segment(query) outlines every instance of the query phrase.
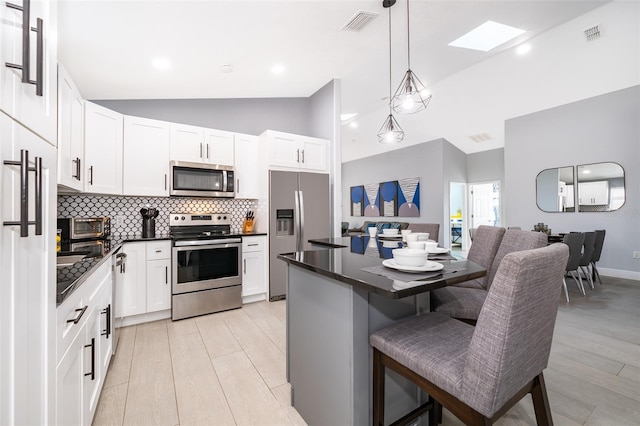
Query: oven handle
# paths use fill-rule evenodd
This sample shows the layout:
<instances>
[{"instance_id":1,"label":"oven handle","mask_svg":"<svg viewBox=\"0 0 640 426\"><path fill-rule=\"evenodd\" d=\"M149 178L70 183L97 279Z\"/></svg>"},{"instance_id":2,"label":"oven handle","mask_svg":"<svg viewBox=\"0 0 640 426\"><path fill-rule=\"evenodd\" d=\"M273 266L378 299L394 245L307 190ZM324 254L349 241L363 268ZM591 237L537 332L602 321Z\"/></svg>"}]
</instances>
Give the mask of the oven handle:
<instances>
[{"instance_id":1,"label":"oven handle","mask_svg":"<svg viewBox=\"0 0 640 426\"><path fill-rule=\"evenodd\" d=\"M174 247L183 247L204 246L201 248L221 248L220 246L231 244L241 244L241 238L230 238L228 239L204 240L184 240L174 241Z\"/></svg>"}]
</instances>

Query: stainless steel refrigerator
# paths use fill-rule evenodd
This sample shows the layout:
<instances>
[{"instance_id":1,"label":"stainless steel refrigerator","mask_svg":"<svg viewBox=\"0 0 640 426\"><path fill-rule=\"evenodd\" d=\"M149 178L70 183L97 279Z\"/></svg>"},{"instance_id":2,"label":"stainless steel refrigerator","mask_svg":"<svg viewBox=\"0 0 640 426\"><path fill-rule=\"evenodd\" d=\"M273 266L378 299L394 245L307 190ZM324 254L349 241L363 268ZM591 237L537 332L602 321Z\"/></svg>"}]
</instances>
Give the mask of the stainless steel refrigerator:
<instances>
[{"instance_id":1,"label":"stainless steel refrigerator","mask_svg":"<svg viewBox=\"0 0 640 426\"><path fill-rule=\"evenodd\" d=\"M269 176L269 272L269 301L283 299L286 295L286 263L276 258L278 254L298 251L309 250L311 246L308 240L315 238L331 238L330 215L330 192L329 175L316 173L296 172L270 171Z\"/></svg>"}]
</instances>

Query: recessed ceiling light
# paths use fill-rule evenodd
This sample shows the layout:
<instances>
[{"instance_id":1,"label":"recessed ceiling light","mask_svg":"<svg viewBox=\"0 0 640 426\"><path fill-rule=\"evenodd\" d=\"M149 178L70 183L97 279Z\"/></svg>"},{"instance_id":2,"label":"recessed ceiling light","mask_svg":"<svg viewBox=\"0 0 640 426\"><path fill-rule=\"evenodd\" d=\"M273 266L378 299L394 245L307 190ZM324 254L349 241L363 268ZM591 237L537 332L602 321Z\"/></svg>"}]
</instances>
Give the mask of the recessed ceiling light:
<instances>
[{"instance_id":1,"label":"recessed ceiling light","mask_svg":"<svg viewBox=\"0 0 640 426\"><path fill-rule=\"evenodd\" d=\"M520 55L524 55L528 53L531 49L531 46L528 44L522 44L516 49L516 53Z\"/></svg>"},{"instance_id":2,"label":"recessed ceiling light","mask_svg":"<svg viewBox=\"0 0 640 426\"><path fill-rule=\"evenodd\" d=\"M271 72L276 75L280 75L284 73L286 69L284 65L280 64L276 64L278 65L274 65L271 69Z\"/></svg>"},{"instance_id":3,"label":"recessed ceiling light","mask_svg":"<svg viewBox=\"0 0 640 426\"><path fill-rule=\"evenodd\" d=\"M583 169L582 172L584 174L588 174L592 172L588 169Z\"/></svg>"},{"instance_id":4,"label":"recessed ceiling light","mask_svg":"<svg viewBox=\"0 0 640 426\"><path fill-rule=\"evenodd\" d=\"M355 129L356 128L358 127L358 123L354 121L353 120L350 124L349 123L350 127Z\"/></svg>"},{"instance_id":5,"label":"recessed ceiling light","mask_svg":"<svg viewBox=\"0 0 640 426\"><path fill-rule=\"evenodd\" d=\"M223 73L231 73L233 70L233 66L229 64L225 64L221 66L220 71Z\"/></svg>"},{"instance_id":6,"label":"recessed ceiling light","mask_svg":"<svg viewBox=\"0 0 640 426\"><path fill-rule=\"evenodd\" d=\"M488 51L526 32L527 31L492 21L488 21L450 43L449 46L460 47L482 51Z\"/></svg>"},{"instance_id":7,"label":"recessed ceiling light","mask_svg":"<svg viewBox=\"0 0 640 426\"><path fill-rule=\"evenodd\" d=\"M152 63L153 67L160 70L168 69L171 67L171 63L168 59L164 58L156 58Z\"/></svg>"}]
</instances>

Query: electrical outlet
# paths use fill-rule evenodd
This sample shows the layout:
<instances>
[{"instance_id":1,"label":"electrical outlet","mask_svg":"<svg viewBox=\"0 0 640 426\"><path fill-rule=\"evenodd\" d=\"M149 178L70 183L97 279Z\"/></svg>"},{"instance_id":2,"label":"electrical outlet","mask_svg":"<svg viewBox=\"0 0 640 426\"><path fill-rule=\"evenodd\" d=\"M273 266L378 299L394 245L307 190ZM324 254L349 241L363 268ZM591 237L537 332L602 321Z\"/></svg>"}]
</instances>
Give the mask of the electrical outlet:
<instances>
[{"instance_id":1,"label":"electrical outlet","mask_svg":"<svg viewBox=\"0 0 640 426\"><path fill-rule=\"evenodd\" d=\"M119 215L117 216L116 217L116 225L119 226L123 225L124 224L125 216Z\"/></svg>"},{"instance_id":2,"label":"electrical outlet","mask_svg":"<svg viewBox=\"0 0 640 426\"><path fill-rule=\"evenodd\" d=\"M640 251L634 251L633 254L633 258L636 259L640 259Z\"/></svg>"}]
</instances>

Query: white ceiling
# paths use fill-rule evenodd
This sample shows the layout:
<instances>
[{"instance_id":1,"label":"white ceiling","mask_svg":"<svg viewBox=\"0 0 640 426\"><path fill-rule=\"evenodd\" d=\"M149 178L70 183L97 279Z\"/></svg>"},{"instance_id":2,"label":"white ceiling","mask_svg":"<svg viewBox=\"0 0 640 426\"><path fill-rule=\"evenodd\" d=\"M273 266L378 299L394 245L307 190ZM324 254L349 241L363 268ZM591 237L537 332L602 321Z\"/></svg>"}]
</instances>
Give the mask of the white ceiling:
<instances>
[{"instance_id":1,"label":"white ceiling","mask_svg":"<svg viewBox=\"0 0 640 426\"><path fill-rule=\"evenodd\" d=\"M341 78L342 96L342 112L357 112L361 117L380 108L388 94L388 10L382 8L382 1L325 0L199 1L149 1L59 0L59 56L85 98L94 99L245 98L270 97L308 97L333 78ZM602 5L607 1L437 1L411 0L411 50L412 68L427 86L440 82L505 50ZM486 53L447 46L447 44L488 19L524 29L527 33ZM399 0L392 8L393 72L394 91L406 68L406 0ZM342 31L341 27L360 9L381 13L361 32ZM445 134L432 134L415 130L412 137L424 141L444 136L466 152L482 150L476 147L468 147ZM348 140L358 140L357 131L375 134L384 117L379 118L380 123L360 123L359 129L348 131ZM172 68L160 71L152 67L152 61L159 57L171 60ZM270 70L274 64L283 64L287 69L281 76L273 75ZM502 124L506 118L498 107L495 117L485 118ZM469 135L483 129L475 124L460 132ZM219 70L223 64L231 64L234 72L225 74ZM488 145L488 149L500 146L500 142ZM487 99L487 110L491 110L491 100ZM466 120L458 118L461 127Z\"/></svg>"}]
</instances>

